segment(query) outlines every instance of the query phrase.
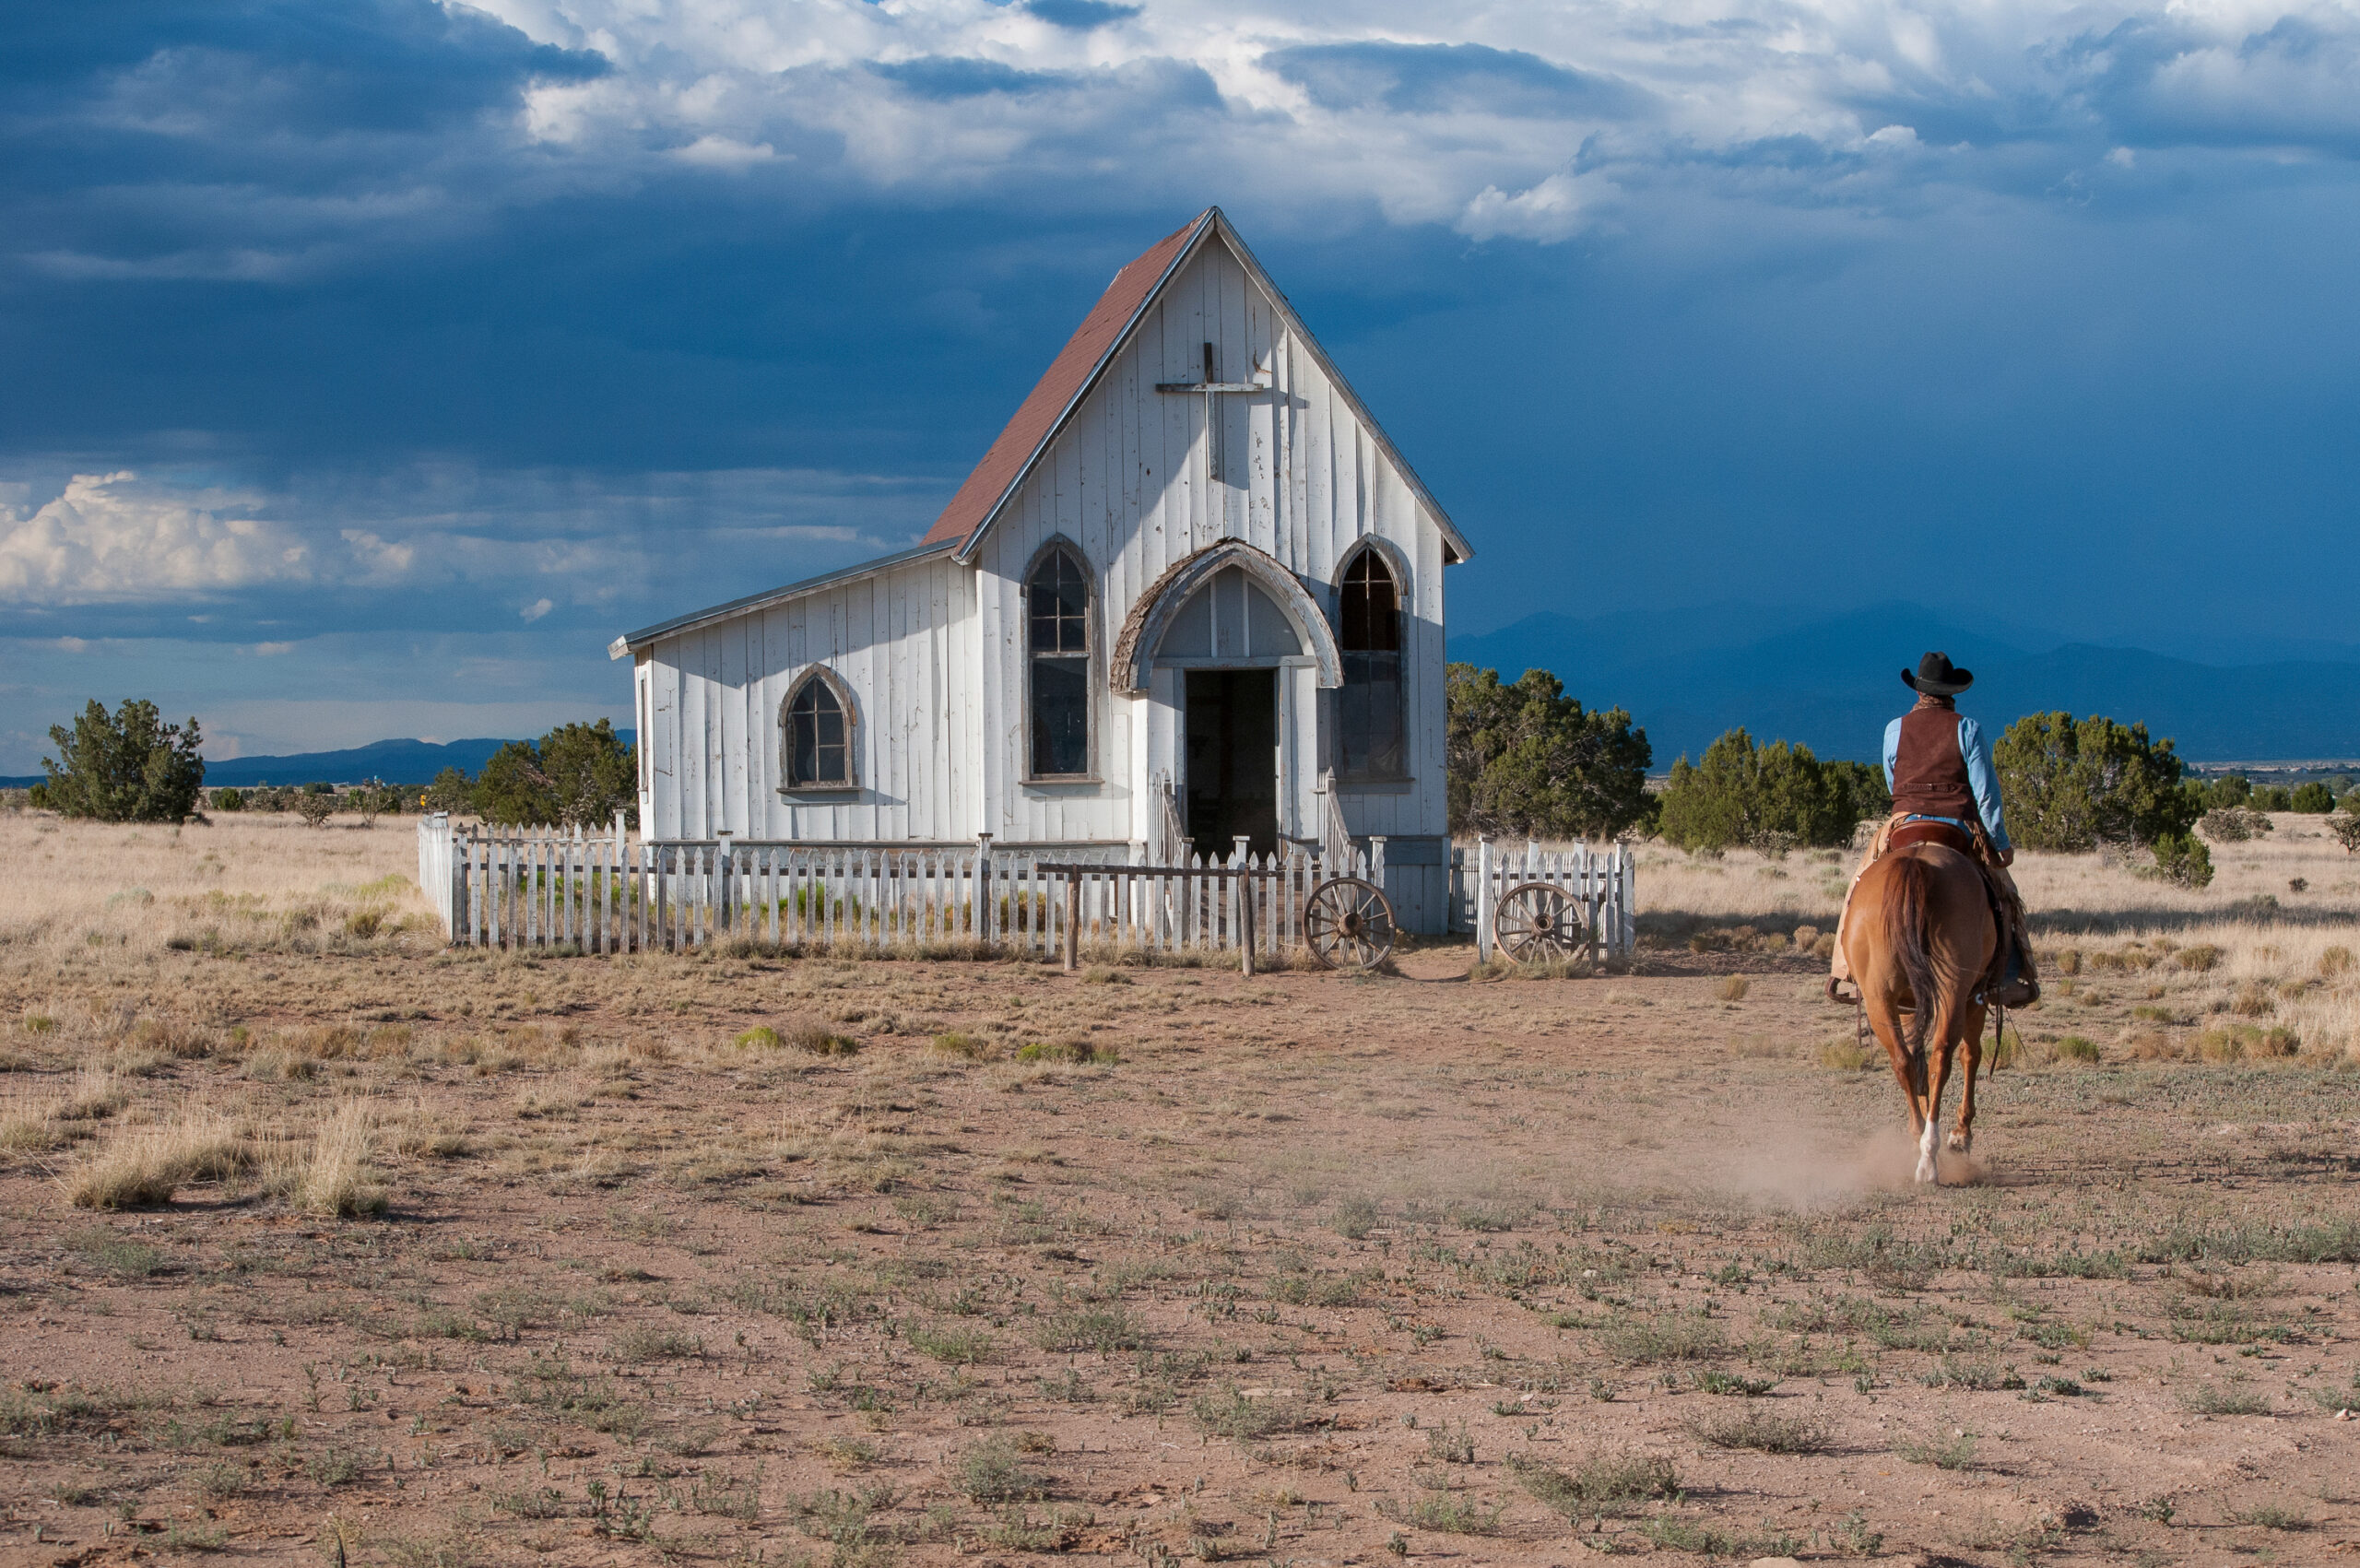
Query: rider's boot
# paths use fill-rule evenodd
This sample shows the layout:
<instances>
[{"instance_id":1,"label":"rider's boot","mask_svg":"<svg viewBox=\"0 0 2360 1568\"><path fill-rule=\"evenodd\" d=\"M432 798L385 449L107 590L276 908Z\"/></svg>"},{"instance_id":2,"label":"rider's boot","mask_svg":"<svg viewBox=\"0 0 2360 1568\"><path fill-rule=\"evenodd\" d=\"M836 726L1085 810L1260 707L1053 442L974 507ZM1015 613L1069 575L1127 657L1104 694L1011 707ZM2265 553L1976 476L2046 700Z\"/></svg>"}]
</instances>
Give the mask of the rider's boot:
<instances>
[{"instance_id":1,"label":"rider's boot","mask_svg":"<svg viewBox=\"0 0 2360 1568\"><path fill-rule=\"evenodd\" d=\"M1991 998L1999 1006L2011 1010L2028 1007L2039 999L2041 993L2033 967L2027 943L2021 933L2011 932L2009 951L2002 978Z\"/></svg>"}]
</instances>

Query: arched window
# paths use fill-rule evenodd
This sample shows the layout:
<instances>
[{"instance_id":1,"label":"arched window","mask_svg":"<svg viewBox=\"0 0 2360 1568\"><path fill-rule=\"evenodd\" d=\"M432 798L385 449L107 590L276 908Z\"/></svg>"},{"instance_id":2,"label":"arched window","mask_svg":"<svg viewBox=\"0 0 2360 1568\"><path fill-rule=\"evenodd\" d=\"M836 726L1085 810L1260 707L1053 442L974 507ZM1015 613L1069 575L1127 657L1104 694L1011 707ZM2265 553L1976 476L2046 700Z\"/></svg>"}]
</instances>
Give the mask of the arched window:
<instances>
[{"instance_id":1,"label":"arched window","mask_svg":"<svg viewBox=\"0 0 2360 1568\"><path fill-rule=\"evenodd\" d=\"M853 717L846 702L825 675L816 670L805 677L785 704L784 745L787 789L837 788L854 785Z\"/></svg>"},{"instance_id":2,"label":"arched window","mask_svg":"<svg viewBox=\"0 0 2360 1568\"><path fill-rule=\"evenodd\" d=\"M1339 697L1339 764L1347 778L1397 779L1405 775L1400 598L1393 572L1379 550L1364 548L1348 565L1341 587L1339 640L1343 680Z\"/></svg>"},{"instance_id":3,"label":"arched window","mask_svg":"<svg viewBox=\"0 0 2360 1568\"><path fill-rule=\"evenodd\" d=\"M1089 577L1079 560L1064 548L1053 548L1036 564L1027 584L1031 777L1039 778L1077 777L1090 774L1089 696Z\"/></svg>"}]
</instances>

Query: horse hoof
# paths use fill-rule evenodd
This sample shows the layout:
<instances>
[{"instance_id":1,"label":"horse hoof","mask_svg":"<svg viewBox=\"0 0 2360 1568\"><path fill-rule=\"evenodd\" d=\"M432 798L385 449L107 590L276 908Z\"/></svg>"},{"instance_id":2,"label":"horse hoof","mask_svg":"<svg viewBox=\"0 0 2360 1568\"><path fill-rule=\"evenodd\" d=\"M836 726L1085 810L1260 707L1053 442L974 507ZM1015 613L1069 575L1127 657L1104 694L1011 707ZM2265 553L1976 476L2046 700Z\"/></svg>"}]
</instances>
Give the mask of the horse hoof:
<instances>
[{"instance_id":1,"label":"horse hoof","mask_svg":"<svg viewBox=\"0 0 2360 1568\"><path fill-rule=\"evenodd\" d=\"M1947 1136L1946 1145L1950 1151L1963 1155L1971 1152L1972 1134L1953 1130Z\"/></svg>"},{"instance_id":2,"label":"horse hoof","mask_svg":"<svg viewBox=\"0 0 2360 1568\"><path fill-rule=\"evenodd\" d=\"M1931 1162L1920 1164L1916 1173L1915 1178L1918 1185L1930 1186L1939 1186L1938 1175Z\"/></svg>"}]
</instances>

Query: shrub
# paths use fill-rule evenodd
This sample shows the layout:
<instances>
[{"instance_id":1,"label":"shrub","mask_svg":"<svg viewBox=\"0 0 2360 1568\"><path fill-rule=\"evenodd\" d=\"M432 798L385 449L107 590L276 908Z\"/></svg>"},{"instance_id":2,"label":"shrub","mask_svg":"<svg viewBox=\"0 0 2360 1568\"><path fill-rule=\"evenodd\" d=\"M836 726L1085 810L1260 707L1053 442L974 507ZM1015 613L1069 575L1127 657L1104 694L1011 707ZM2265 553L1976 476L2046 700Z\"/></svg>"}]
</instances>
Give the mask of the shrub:
<instances>
[{"instance_id":1,"label":"shrub","mask_svg":"<svg viewBox=\"0 0 2360 1568\"><path fill-rule=\"evenodd\" d=\"M2248 804L2252 795L2252 787L2249 780L2243 774L2228 774L2213 780L2209 784L2201 786L2205 804L2209 808L2228 809L2242 808Z\"/></svg>"},{"instance_id":2,"label":"shrub","mask_svg":"<svg viewBox=\"0 0 2360 1568\"><path fill-rule=\"evenodd\" d=\"M1759 747L1743 728L1724 732L1693 765L1683 756L1676 761L1660 800L1660 831L1668 842L1687 851L1716 851L1741 845L1774 850L1793 846L1835 847L1847 843L1862 818L1883 814L1891 806L1880 773L1863 764L1842 760L1823 762L1807 747L1780 740Z\"/></svg>"},{"instance_id":3,"label":"shrub","mask_svg":"<svg viewBox=\"0 0 2360 1568\"><path fill-rule=\"evenodd\" d=\"M835 1033L816 1021L807 1020L794 1026L779 1038L785 1044L816 1055L827 1056L851 1055L858 1049L857 1042Z\"/></svg>"},{"instance_id":4,"label":"shrub","mask_svg":"<svg viewBox=\"0 0 2360 1568\"><path fill-rule=\"evenodd\" d=\"M246 801L244 792L235 787L225 787L212 791L211 802L215 810L226 813L241 812L245 808Z\"/></svg>"},{"instance_id":5,"label":"shrub","mask_svg":"<svg viewBox=\"0 0 2360 1568\"><path fill-rule=\"evenodd\" d=\"M294 808L308 828L322 828L337 809L339 802L334 793L317 794L306 791L295 796Z\"/></svg>"},{"instance_id":6,"label":"shrub","mask_svg":"<svg viewBox=\"0 0 2360 1568\"><path fill-rule=\"evenodd\" d=\"M2209 852L2201 839L2190 833L2167 833L2158 836L2154 846L2156 873L2182 888L2193 890L2204 888L2212 880L2214 872Z\"/></svg>"},{"instance_id":7,"label":"shrub","mask_svg":"<svg viewBox=\"0 0 2360 1568\"><path fill-rule=\"evenodd\" d=\"M2068 1060L2094 1065L2101 1061L2102 1054L2095 1043L2081 1035L2070 1034L2061 1037L2055 1042L2052 1047L2053 1056L2059 1060Z\"/></svg>"},{"instance_id":8,"label":"shrub","mask_svg":"<svg viewBox=\"0 0 2360 1568\"><path fill-rule=\"evenodd\" d=\"M196 810L205 770L198 723L193 716L184 726L163 725L154 703L127 699L112 716L93 699L70 730L55 725L49 731L62 760L43 759L42 805L65 816L112 821L177 821Z\"/></svg>"},{"instance_id":9,"label":"shrub","mask_svg":"<svg viewBox=\"0 0 2360 1568\"><path fill-rule=\"evenodd\" d=\"M1934 1436L1922 1441L1906 1439L1894 1446L1894 1455L1911 1463L1929 1465L1945 1469L1968 1470L1976 1468L1976 1432L1957 1430L1952 1437Z\"/></svg>"},{"instance_id":10,"label":"shrub","mask_svg":"<svg viewBox=\"0 0 2360 1568\"><path fill-rule=\"evenodd\" d=\"M2077 722L2068 712L2028 714L2009 727L1992 750L2008 807L2011 835L2020 848L2083 853L2104 843L2154 843L2165 834L2186 835L2206 802L2178 787L2183 766L2170 740L2151 741L2144 725L2123 725L2098 714Z\"/></svg>"},{"instance_id":11,"label":"shrub","mask_svg":"<svg viewBox=\"0 0 2360 1568\"><path fill-rule=\"evenodd\" d=\"M1004 1435L993 1435L967 1450L956 1462L957 1487L974 1503L985 1504L1037 1500L1046 1494L1046 1482L1025 1468L1013 1443Z\"/></svg>"},{"instance_id":12,"label":"shrub","mask_svg":"<svg viewBox=\"0 0 2360 1568\"><path fill-rule=\"evenodd\" d=\"M2351 798L2347 797L2345 808L2327 819L2327 826L2348 854L2360 853L2360 812L2353 811Z\"/></svg>"},{"instance_id":13,"label":"shrub","mask_svg":"<svg viewBox=\"0 0 2360 1568\"><path fill-rule=\"evenodd\" d=\"M1446 670L1446 794L1450 831L1553 838L1611 838L1646 821L1655 807L1644 782L1654 755L1646 737L1622 708L1587 713L1577 700L1564 695L1563 683L1546 669L1528 669L1513 684L1503 684L1496 670L1453 663Z\"/></svg>"},{"instance_id":14,"label":"shrub","mask_svg":"<svg viewBox=\"0 0 2360 1568\"><path fill-rule=\"evenodd\" d=\"M1740 1448L1776 1455L1810 1454L1826 1446L1830 1433L1824 1422L1807 1415L1787 1415L1774 1411L1762 1405L1749 1402L1735 1410L1712 1413L1688 1421L1685 1427L1696 1439L1717 1448Z\"/></svg>"},{"instance_id":15,"label":"shrub","mask_svg":"<svg viewBox=\"0 0 2360 1568\"><path fill-rule=\"evenodd\" d=\"M1028 1063L1047 1062L1064 1062L1084 1066L1115 1066L1120 1063L1119 1052L1110 1046L1098 1046L1082 1040L1065 1040L1055 1042L1037 1042L1025 1044L1015 1052L1017 1061Z\"/></svg>"},{"instance_id":16,"label":"shrub","mask_svg":"<svg viewBox=\"0 0 2360 1568\"><path fill-rule=\"evenodd\" d=\"M2295 788L2292 793L2288 809L2297 813L2315 815L2323 815L2334 809L2335 798L2328 784L2316 781L2309 781Z\"/></svg>"},{"instance_id":17,"label":"shrub","mask_svg":"<svg viewBox=\"0 0 2360 1568\"><path fill-rule=\"evenodd\" d=\"M1543 1505L1576 1520L1586 1512L1602 1514L1616 1507L1655 1501L1678 1502L1682 1494L1674 1465L1668 1456L1634 1455L1624 1451L1602 1450L1591 1455L1571 1472L1562 1472L1536 1459L1510 1454L1504 1463L1518 1485Z\"/></svg>"},{"instance_id":18,"label":"shrub","mask_svg":"<svg viewBox=\"0 0 2360 1568\"><path fill-rule=\"evenodd\" d=\"M458 815L473 809L474 784L463 771L454 766L447 766L439 772L424 793L423 807L426 811Z\"/></svg>"},{"instance_id":19,"label":"shrub","mask_svg":"<svg viewBox=\"0 0 2360 1568\"><path fill-rule=\"evenodd\" d=\"M952 1031L936 1034L927 1047L933 1054L970 1061L994 1060L1000 1053L999 1047L962 1032Z\"/></svg>"},{"instance_id":20,"label":"shrub","mask_svg":"<svg viewBox=\"0 0 2360 1568\"><path fill-rule=\"evenodd\" d=\"M2260 812L2241 808L2225 808L2207 810L2196 825L2205 837L2219 843L2234 843L2244 842L2265 835L2272 831L2273 825L2269 818Z\"/></svg>"},{"instance_id":21,"label":"shrub","mask_svg":"<svg viewBox=\"0 0 2360 1568\"><path fill-rule=\"evenodd\" d=\"M2283 785L2271 785L2256 790L2252 797L2252 808L2263 812L2284 812L2293 810L2292 792Z\"/></svg>"},{"instance_id":22,"label":"shrub","mask_svg":"<svg viewBox=\"0 0 2360 1568\"><path fill-rule=\"evenodd\" d=\"M618 809L635 820L637 760L635 748L622 743L607 719L593 725L567 725L549 732L537 742L508 742L487 762L471 793L470 806L485 820L504 825L555 824L569 827L594 827L609 820Z\"/></svg>"}]
</instances>

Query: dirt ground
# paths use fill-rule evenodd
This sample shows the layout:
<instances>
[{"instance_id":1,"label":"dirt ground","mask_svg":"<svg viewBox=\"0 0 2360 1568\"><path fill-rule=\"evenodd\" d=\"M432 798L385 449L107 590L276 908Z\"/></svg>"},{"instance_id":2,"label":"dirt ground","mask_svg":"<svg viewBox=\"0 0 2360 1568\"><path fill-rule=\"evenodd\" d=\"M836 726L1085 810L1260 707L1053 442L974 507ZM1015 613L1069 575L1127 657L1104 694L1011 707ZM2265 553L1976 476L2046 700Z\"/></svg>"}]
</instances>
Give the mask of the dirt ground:
<instances>
[{"instance_id":1,"label":"dirt ground","mask_svg":"<svg viewBox=\"0 0 2360 1568\"><path fill-rule=\"evenodd\" d=\"M784 954L555 960L441 951L413 930L346 917L143 949L20 926L0 961L0 1563L108 1563L181 1556L310 1563L1009 1562L1087 1554L1151 1562L1576 1563L1593 1553L1976 1563L2321 1562L2360 1550L2360 1079L2348 1055L2269 1046L2269 1013L2149 935L2077 938L2074 983L2024 1020L2022 1062L1984 1083L1976 1154L1934 1192L1911 1187L1899 1092L1783 931L1660 938L1626 975L1470 978L1464 947L1427 948L1389 976L840 960ZM2347 974L2314 938L2282 984L2319 999Z\"/></svg>"}]
</instances>

